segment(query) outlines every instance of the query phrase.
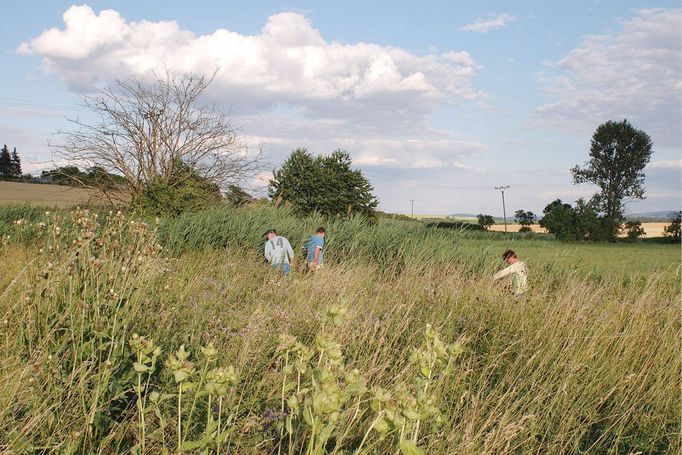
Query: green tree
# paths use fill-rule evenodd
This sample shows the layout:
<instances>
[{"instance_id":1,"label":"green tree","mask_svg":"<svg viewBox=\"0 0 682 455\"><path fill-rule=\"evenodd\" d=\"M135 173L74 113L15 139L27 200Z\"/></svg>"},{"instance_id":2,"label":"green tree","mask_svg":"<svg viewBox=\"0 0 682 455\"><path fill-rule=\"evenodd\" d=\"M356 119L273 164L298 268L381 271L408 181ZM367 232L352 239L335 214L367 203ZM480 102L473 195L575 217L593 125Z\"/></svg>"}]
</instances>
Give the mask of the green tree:
<instances>
[{"instance_id":1,"label":"green tree","mask_svg":"<svg viewBox=\"0 0 682 455\"><path fill-rule=\"evenodd\" d=\"M543 210L543 217L539 220L539 225L554 235L557 239L566 240L575 238L575 212L570 204L564 203L558 198L547 205Z\"/></svg>"},{"instance_id":2,"label":"green tree","mask_svg":"<svg viewBox=\"0 0 682 455\"><path fill-rule=\"evenodd\" d=\"M632 220L628 221L624 224L624 230L626 235L629 240L634 240L641 236L647 234L641 225L641 221L637 220Z\"/></svg>"},{"instance_id":3,"label":"green tree","mask_svg":"<svg viewBox=\"0 0 682 455\"><path fill-rule=\"evenodd\" d=\"M0 177L7 178L12 177L12 162L10 153L8 148L5 143L0 151Z\"/></svg>"},{"instance_id":4,"label":"green tree","mask_svg":"<svg viewBox=\"0 0 682 455\"><path fill-rule=\"evenodd\" d=\"M169 178L158 176L147 182L144 190L133 199L133 207L150 214L162 215L177 215L186 211L198 210L206 208L219 202L222 197L218 186L207 178L202 176L195 170L184 162L178 160L174 167L174 171Z\"/></svg>"},{"instance_id":5,"label":"green tree","mask_svg":"<svg viewBox=\"0 0 682 455\"><path fill-rule=\"evenodd\" d=\"M478 224L484 228L486 230L488 230L491 226L495 224L494 216L490 215L478 214L477 216L477 220Z\"/></svg>"},{"instance_id":6,"label":"green tree","mask_svg":"<svg viewBox=\"0 0 682 455\"><path fill-rule=\"evenodd\" d=\"M51 178L52 182L67 185L72 185L76 186L80 185L83 174L78 167L69 165L69 166L58 167L54 169L46 171L42 171L41 176Z\"/></svg>"},{"instance_id":7,"label":"green tree","mask_svg":"<svg viewBox=\"0 0 682 455\"><path fill-rule=\"evenodd\" d=\"M681 238L681 231L682 211L679 211L675 214L671 214L670 220L670 224L664 227L663 236L668 238L675 242L679 242Z\"/></svg>"},{"instance_id":8,"label":"green tree","mask_svg":"<svg viewBox=\"0 0 682 455\"><path fill-rule=\"evenodd\" d=\"M594 133L591 141L590 158L582 168L576 165L571 171L573 178L574 184L587 183L594 183L601 191L593 199L604 216L604 224L610 239L615 239L623 219L623 207L624 199L644 199L644 168L649 161L653 152L651 138L644 132L633 127L626 119L621 122L608 121L599 126Z\"/></svg>"},{"instance_id":9,"label":"green tree","mask_svg":"<svg viewBox=\"0 0 682 455\"><path fill-rule=\"evenodd\" d=\"M609 225L605 223L605 219L599 216L598 209L598 203L593 199L586 201L581 198L576 201L575 207L574 207L557 199L546 206L543 211L544 217L540 220L539 225L554 235L557 239L564 240L575 240L579 241L588 240L607 240L610 236L610 229Z\"/></svg>"},{"instance_id":10,"label":"green tree","mask_svg":"<svg viewBox=\"0 0 682 455\"><path fill-rule=\"evenodd\" d=\"M247 192L238 185L231 184L229 185L225 194L225 199L227 203L233 206L239 207L254 201L254 197Z\"/></svg>"},{"instance_id":11,"label":"green tree","mask_svg":"<svg viewBox=\"0 0 682 455\"><path fill-rule=\"evenodd\" d=\"M22 175L21 161L16 150L15 146L11 155L11 176L15 178L20 178Z\"/></svg>"},{"instance_id":12,"label":"green tree","mask_svg":"<svg viewBox=\"0 0 682 455\"><path fill-rule=\"evenodd\" d=\"M299 213L319 212L325 215L349 215L358 213L370 217L375 217L375 210L378 204L376 197L372 194L373 188L360 170L351 169L351 157L346 151L338 150L329 155L321 155L314 157L303 147L293 151L281 168L275 171L269 185L268 195L277 204L288 203Z\"/></svg>"},{"instance_id":13,"label":"green tree","mask_svg":"<svg viewBox=\"0 0 682 455\"><path fill-rule=\"evenodd\" d=\"M530 232L531 230L530 225L534 224L536 220L536 215L531 211L525 211L521 209L516 211L515 212L515 221L522 226L519 232Z\"/></svg>"}]
</instances>

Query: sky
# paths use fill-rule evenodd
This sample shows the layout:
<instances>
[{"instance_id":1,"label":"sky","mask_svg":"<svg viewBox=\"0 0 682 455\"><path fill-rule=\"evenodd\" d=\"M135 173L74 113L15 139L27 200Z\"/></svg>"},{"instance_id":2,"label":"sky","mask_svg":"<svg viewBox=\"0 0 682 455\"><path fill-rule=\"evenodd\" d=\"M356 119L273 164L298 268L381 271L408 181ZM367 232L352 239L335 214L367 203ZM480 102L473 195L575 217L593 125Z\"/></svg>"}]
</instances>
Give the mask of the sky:
<instances>
[{"instance_id":1,"label":"sky","mask_svg":"<svg viewBox=\"0 0 682 455\"><path fill-rule=\"evenodd\" d=\"M314 154L327 154L343 148L372 184L384 212L442 215L462 213L503 215L501 192L494 187L509 186L505 193L506 213L527 209L539 214L554 198L571 203L596 191L592 184L573 185L569 169L588 160L591 136L602 122L626 120L652 137L654 153L645 170L646 200L627 202L627 213L680 210L682 195L682 14L679 0L409 1L234 1L200 0L92 1L85 3L25 0L0 5L0 26L3 31L0 79L0 142L17 148L25 172L37 173L52 166L53 156L47 143L58 141L57 131L69 127L68 118L88 119L80 99L129 76L144 77L167 68L177 73L217 74L204 99L229 114L241 141L253 153L261 149L271 169L281 165L294 148L304 147ZM248 186L261 195L272 171L265 171Z\"/></svg>"}]
</instances>

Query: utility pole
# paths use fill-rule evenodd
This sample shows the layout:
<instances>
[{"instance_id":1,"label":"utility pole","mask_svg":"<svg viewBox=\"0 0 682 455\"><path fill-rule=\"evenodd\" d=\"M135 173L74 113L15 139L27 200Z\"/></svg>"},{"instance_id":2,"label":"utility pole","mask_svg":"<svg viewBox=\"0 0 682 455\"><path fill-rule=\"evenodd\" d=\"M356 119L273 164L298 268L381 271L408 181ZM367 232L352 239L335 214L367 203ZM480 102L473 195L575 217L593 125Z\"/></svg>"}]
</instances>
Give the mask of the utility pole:
<instances>
[{"instance_id":1,"label":"utility pole","mask_svg":"<svg viewBox=\"0 0 682 455\"><path fill-rule=\"evenodd\" d=\"M409 200L411 201L411 218L414 218L414 204L415 200L413 199Z\"/></svg>"},{"instance_id":2,"label":"utility pole","mask_svg":"<svg viewBox=\"0 0 682 455\"><path fill-rule=\"evenodd\" d=\"M504 194L505 190L511 188L509 187L511 186L508 185L504 186L499 186L494 188L497 190L501 190L503 206L503 215L504 219L505 235L507 232L507 227L506 214L505 201Z\"/></svg>"}]
</instances>

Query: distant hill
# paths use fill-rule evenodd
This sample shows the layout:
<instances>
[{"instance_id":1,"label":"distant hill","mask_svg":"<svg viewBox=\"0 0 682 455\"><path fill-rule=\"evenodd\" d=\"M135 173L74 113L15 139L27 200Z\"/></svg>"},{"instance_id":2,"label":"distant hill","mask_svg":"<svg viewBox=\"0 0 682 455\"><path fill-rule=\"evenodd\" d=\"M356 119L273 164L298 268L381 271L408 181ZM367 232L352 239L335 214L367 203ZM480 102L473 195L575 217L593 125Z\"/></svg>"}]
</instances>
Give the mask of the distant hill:
<instances>
[{"instance_id":1,"label":"distant hill","mask_svg":"<svg viewBox=\"0 0 682 455\"><path fill-rule=\"evenodd\" d=\"M631 220L653 220L668 221L671 213L677 213L677 210L669 210L667 211L659 211L643 212L626 214L626 219Z\"/></svg>"},{"instance_id":2,"label":"distant hill","mask_svg":"<svg viewBox=\"0 0 682 455\"><path fill-rule=\"evenodd\" d=\"M660 211L642 212L626 214L626 220L635 220L668 221L671 213L676 213L676 210L669 210L667 211ZM447 216L458 219L471 219L476 220L477 216L476 214L468 213L455 213ZM506 218L508 222L513 222L514 217L513 213ZM503 222L503 218L495 216L494 218L496 222ZM541 212L538 217L541 218L542 214Z\"/></svg>"}]
</instances>

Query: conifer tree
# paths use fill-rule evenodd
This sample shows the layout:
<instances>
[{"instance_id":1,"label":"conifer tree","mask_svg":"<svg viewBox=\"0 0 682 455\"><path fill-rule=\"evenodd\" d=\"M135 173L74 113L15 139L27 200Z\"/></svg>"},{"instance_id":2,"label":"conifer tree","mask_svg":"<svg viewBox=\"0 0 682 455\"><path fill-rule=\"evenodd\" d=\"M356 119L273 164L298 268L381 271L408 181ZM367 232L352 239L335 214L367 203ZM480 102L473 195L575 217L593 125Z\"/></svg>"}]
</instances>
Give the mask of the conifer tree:
<instances>
[{"instance_id":1,"label":"conifer tree","mask_svg":"<svg viewBox=\"0 0 682 455\"><path fill-rule=\"evenodd\" d=\"M14 147L13 150L11 157L11 171L12 177L19 178L23 175L22 174L21 162L16 150L16 147Z\"/></svg>"},{"instance_id":2,"label":"conifer tree","mask_svg":"<svg viewBox=\"0 0 682 455\"><path fill-rule=\"evenodd\" d=\"M8 148L6 144L0 150L0 177L7 178L12 176L11 171L12 173L12 161L10 153Z\"/></svg>"}]
</instances>

